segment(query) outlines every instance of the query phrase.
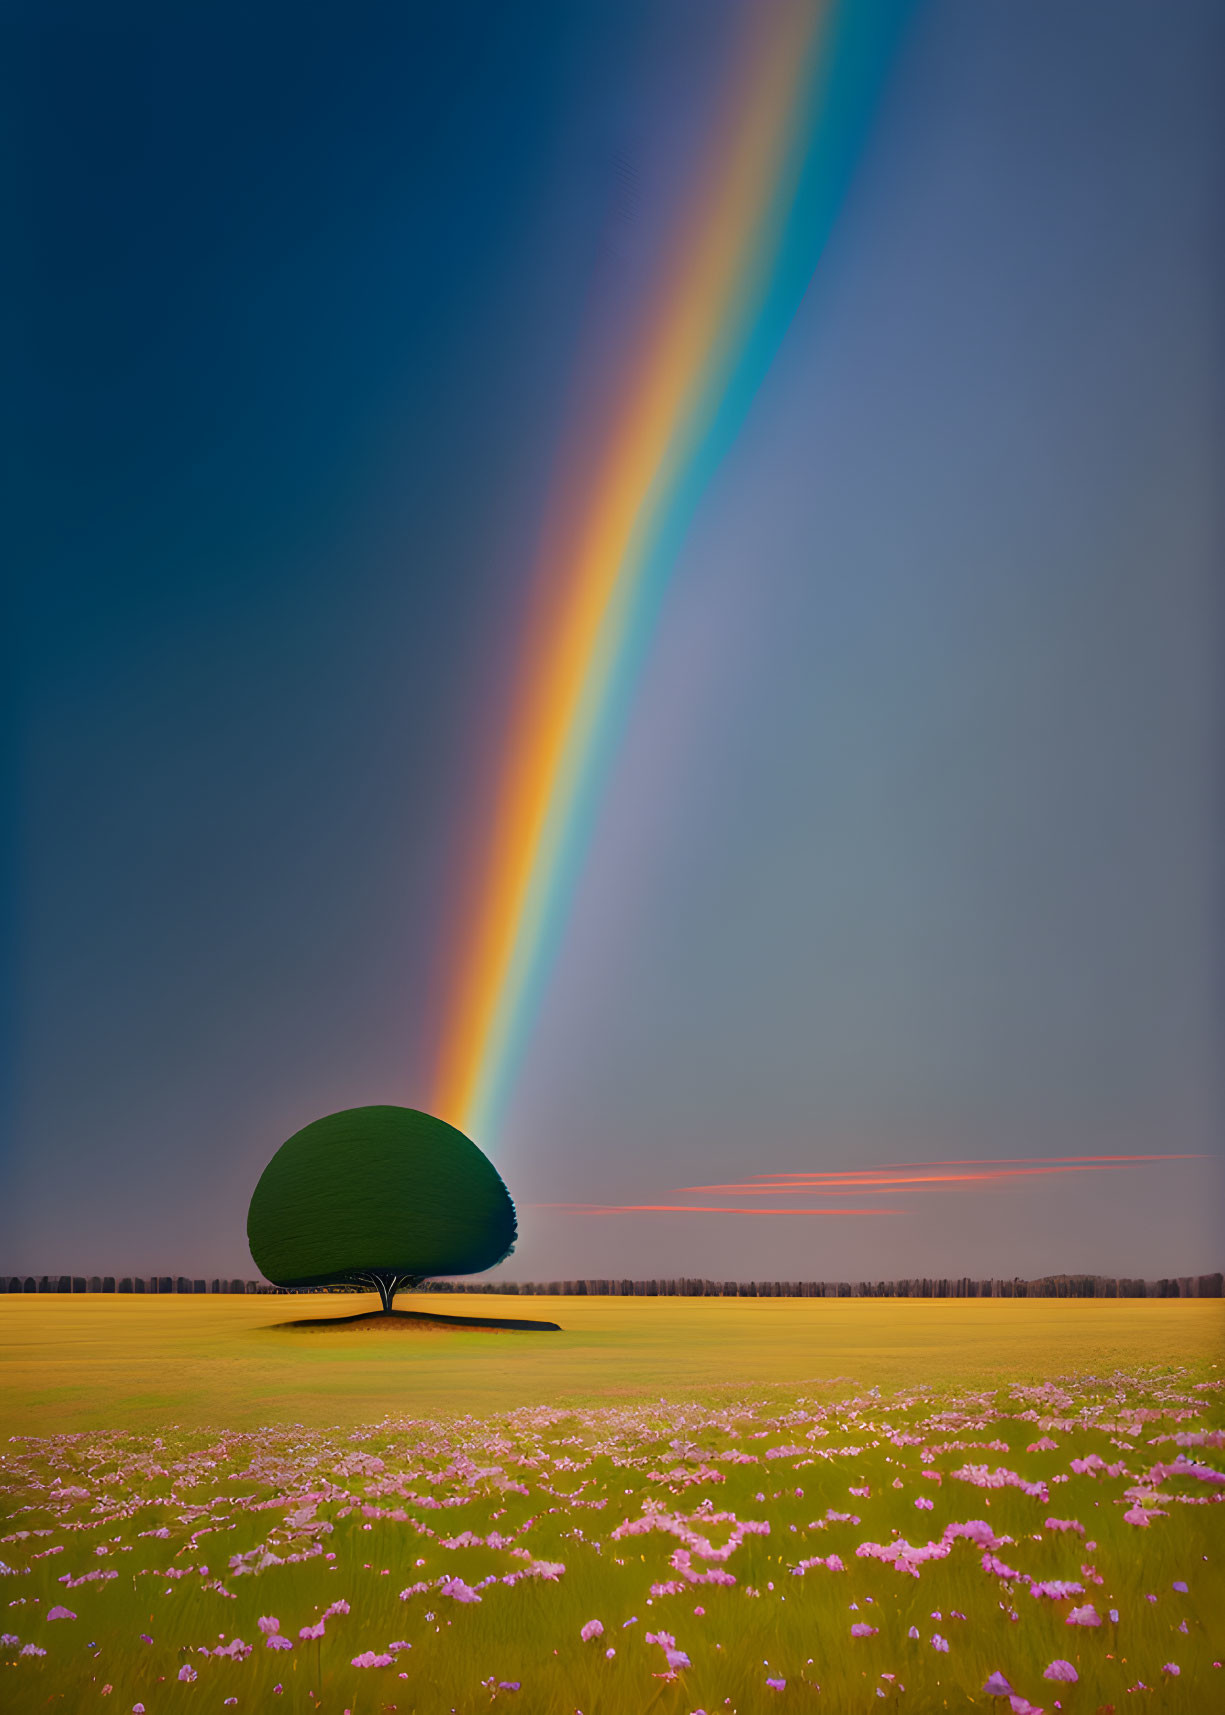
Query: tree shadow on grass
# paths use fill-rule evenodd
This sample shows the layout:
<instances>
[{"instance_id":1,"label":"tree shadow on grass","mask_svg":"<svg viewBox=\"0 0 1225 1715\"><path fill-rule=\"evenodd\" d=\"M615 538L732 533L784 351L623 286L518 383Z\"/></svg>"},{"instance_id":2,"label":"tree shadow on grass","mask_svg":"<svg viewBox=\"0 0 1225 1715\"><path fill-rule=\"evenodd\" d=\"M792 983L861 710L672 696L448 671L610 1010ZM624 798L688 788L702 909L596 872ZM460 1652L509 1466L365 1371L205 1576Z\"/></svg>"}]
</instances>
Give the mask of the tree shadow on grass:
<instances>
[{"instance_id":1,"label":"tree shadow on grass","mask_svg":"<svg viewBox=\"0 0 1225 1715\"><path fill-rule=\"evenodd\" d=\"M549 1321L452 1315L395 1309L386 1312L381 1310L341 1316L327 1316L297 1319L270 1325L274 1331L296 1330L315 1333L328 1331L418 1333L443 1332L456 1329L507 1331L561 1331L560 1325Z\"/></svg>"}]
</instances>

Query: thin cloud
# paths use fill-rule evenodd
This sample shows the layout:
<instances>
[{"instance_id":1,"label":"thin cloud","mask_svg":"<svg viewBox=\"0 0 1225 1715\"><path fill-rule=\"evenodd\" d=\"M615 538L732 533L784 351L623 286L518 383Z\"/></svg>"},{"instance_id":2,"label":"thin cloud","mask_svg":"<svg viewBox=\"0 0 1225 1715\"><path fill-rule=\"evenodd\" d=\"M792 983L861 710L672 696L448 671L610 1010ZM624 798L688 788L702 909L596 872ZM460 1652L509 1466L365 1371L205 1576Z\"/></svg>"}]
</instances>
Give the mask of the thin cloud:
<instances>
[{"instance_id":1,"label":"thin cloud","mask_svg":"<svg viewBox=\"0 0 1225 1715\"><path fill-rule=\"evenodd\" d=\"M903 1210L874 1208L740 1208L722 1205L715 1206L661 1203L634 1205L597 1205L582 1203L549 1203L527 1205L537 1209L559 1209L577 1213L614 1214L657 1212L677 1212L728 1215L771 1216L830 1216L845 1217L894 1215L907 1213Z\"/></svg>"},{"instance_id":2,"label":"thin cloud","mask_svg":"<svg viewBox=\"0 0 1225 1715\"><path fill-rule=\"evenodd\" d=\"M891 1191L912 1192L947 1189L1066 1174L1125 1171L1147 1164L1204 1158L1198 1155L1167 1154L1035 1158L1005 1158L995 1161L915 1163L897 1167L757 1174L736 1182L679 1187L678 1194L701 1192L731 1196L882 1194ZM942 1167L971 1167L970 1172L938 1172Z\"/></svg>"}]
</instances>

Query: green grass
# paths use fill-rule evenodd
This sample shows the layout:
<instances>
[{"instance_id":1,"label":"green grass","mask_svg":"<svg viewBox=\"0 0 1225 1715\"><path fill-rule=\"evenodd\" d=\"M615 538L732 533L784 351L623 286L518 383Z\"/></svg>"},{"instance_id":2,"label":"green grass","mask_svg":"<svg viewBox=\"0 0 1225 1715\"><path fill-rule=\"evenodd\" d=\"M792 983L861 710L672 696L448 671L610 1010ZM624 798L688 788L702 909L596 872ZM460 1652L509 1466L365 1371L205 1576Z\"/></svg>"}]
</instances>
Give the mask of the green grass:
<instances>
[{"instance_id":1,"label":"green grass","mask_svg":"<svg viewBox=\"0 0 1225 1715\"><path fill-rule=\"evenodd\" d=\"M267 1325L320 1307L318 1300L36 1298L5 1304L6 1439L0 1447L0 1605L0 1708L184 1715L206 1710L470 1715L495 1703L529 1715L707 1715L876 1710L1011 1709L982 1691L993 1671L1049 1715L1092 1715L1105 1707L1203 1715L1225 1688L1225 1550L1212 1477L1154 1470L1180 1452L1221 1470L1220 1306L1202 1303L533 1300L566 1327L563 1335L283 1333ZM858 1551L865 1543L941 1544L949 1525L988 1524L1009 1579L967 1539L910 1572ZM976 1484L973 1467L1009 1472L1044 1491ZM1077 1596L1033 1598L1026 1579L1078 1581ZM493 1312L498 1301L437 1297L428 1309ZM314 1642L298 1635L340 1597L349 1604ZM666 1632L689 1659L674 1671L647 1632ZM1052 1684L1042 1672L1057 1657L1076 1665L1077 1684ZM268 1649L259 1619L274 1616L293 1649ZM203 1653L236 1637L253 1648L239 1661ZM1070 1627L1068 1613L1090 1602L1105 1623ZM712 1555L744 1524L755 1526L722 1561ZM1050 1517L1079 1521L1085 1535L1046 1527ZM353 1666L364 1651L394 1656L386 1665ZM583 1642L580 1628L598 1618L605 1635ZM1089 1453L1113 1469L1072 1470ZM1128 1522L1139 1494L1151 1523ZM735 1583L688 1582L713 1569ZM843 1567L796 1567L835 1554Z\"/></svg>"},{"instance_id":2,"label":"green grass","mask_svg":"<svg viewBox=\"0 0 1225 1715\"><path fill-rule=\"evenodd\" d=\"M1154 1363L1205 1364L1225 1358L1225 1300L864 1300L537 1298L429 1294L397 1301L443 1313L540 1317L562 1323L561 1334L460 1332L431 1334L305 1333L276 1328L292 1318L377 1307L377 1298L0 1295L0 1434L165 1425L253 1428L280 1419L318 1426L372 1422L388 1414L435 1416L557 1402L577 1404L659 1398L715 1401L748 1388L767 1398L819 1384L901 1386L920 1382L974 1384Z\"/></svg>"}]
</instances>

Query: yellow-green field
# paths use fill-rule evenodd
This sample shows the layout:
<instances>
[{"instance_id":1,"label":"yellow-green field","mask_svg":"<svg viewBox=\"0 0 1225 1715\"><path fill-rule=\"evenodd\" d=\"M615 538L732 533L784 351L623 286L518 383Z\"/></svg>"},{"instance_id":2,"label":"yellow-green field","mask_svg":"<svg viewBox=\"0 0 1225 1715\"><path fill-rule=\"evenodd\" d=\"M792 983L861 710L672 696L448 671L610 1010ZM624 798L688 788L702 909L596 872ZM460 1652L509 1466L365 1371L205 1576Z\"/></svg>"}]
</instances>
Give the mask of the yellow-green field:
<instances>
[{"instance_id":1,"label":"yellow-green field","mask_svg":"<svg viewBox=\"0 0 1225 1715\"><path fill-rule=\"evenodd\" d=\"M376 1298L51 1295L0 1295L0 1431L4 1434L165 1425L253 1428L277 1420L317 1426L368 1423L386 1416L484 1414L523 1405L669 1399L717 1401L745 1391L776 1398L821 1383L843 1388L988 1383L1156 1364L1206 1366L1225 1359L1225 1300L994 1300L535 1298L430 1294L397 1300L433 1313L539 1318L560 1322L561 1333L432 1332L428 1334L306 1333L276 1327L290 1320L378 1307Z\"/></svg>"},{"instance_id":2,"label":"yellow-green field","mask_svg":"<svg viewBox=\"0 0 1225 1715\"><path fill-rule=\"evenodd\" d=\"M997 1715L1202 1715L1225 1704L1225 1375L1220 1302L535 1299L429 1295L429 1312L552 1317L563 1333L293 1331L274 1326L298 1316L352 1311L354 1299L19 1297L0 1302L4 1344L0 1485L0 1709L115 1714L474 1715L495 1703L529 1715L758 1715L993 1709Z\"/></svg>"}]
</instances>

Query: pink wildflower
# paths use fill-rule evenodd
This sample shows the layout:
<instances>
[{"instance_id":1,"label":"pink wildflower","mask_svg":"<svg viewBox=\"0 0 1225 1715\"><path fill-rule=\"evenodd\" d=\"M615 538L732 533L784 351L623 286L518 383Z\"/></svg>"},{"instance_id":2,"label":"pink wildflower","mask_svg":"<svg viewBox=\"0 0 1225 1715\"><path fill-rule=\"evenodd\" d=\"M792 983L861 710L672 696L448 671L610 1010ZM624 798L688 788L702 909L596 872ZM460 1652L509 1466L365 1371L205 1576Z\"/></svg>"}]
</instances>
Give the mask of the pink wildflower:
<instances>
[{"instance_id":1,"label":"pink wildflower","mask_svg":"<svg viewBox=\"0 0 1225 1715\"><path fill-rule=\"evenodd\" d=\"M932 1648L941 1653L948 1653L950 1648L948 1641L943 1636L938 1633L934 1633L930 1641Z\"/></svg>"},{"instance_id":2,"label":"pink wildflower","mask_svg":"<svg viewBox=\"0 0 1225 1715\"><path fill-rule=\"evenodd\" d=\"M580 1630L580 1638L585 1642L602 1637L604 1632L603 1623L596 1618L585 1623Z\"/></svg>"},{"instance_id":3,"label":"pink wildflower","mask_svg":"<svg viewBox=\"0 0 1225 1715\"><path fill-rule=\"evenodd\" d=\"M348 1615L350 1611L350 1607L346 1599L338 1599L327 1608L322 1617L324 1620L333 1615Z\"/></svg>"},{"instance_id":4,"label":"pink wildflower","mask_svg":"<svg viewBox=\"0 0 1225 1715\"><path fill-rule=\"evenodd\" d=\"M288 1638L278 1634L271 1634L266 1637L266 1647L275 1650L289 1650L293 1648L293 1642Z\"/></svg>"},{"instance_id":5,"label":"pink wildflower","mask_svg":"<svg viewBox=\"0 0 1225 1715\"><path fill-rule=\"evenodd\" d=\"M610 1647L605 1650L605 1657L609 1660L614 1659L616 1655L616 1651L614 1647Z\"/></svg>"},{"instance_id":6,"label":"pink wildflower","mask_svg":"<svg viewBox=\"0 0 1225 1715\"><path fill-rule=\"evenodd\" d=\"M1002 1673L995 1671L988 1678L983 1687L983 1692L988 1695L995 1696L1009 1696L1013 1695L1013 1689Z\"/></svg>"},{"instance_id":7,"label":"pink wildflower","mask_svg":"<svg viewBox=\"0 0 1225 1715\"><path fill-rule=\"evenodd\" d=\"M322 1619L312 1625L306 1626L300 1629L299 1638L305 1640L314 1640L321 1639L325 1632L325 1625Z\"/></svg>"},{"instance_id":8,"label":"pink wildflower","mask_svg":"<svg viewBox=\"0 0 1225 1715\"><path fill-rule=\"evenodd\" d=\"M362 1668L378 1667L392 1666L394 1658L388 1654L378 1654L368 1649L351 1659L351 1665Z\"/></svg>"},{"instance_id":9,"label":"pink wildflower","mask_svg":"<svg viewBox=\"0 0 1225 1715\"><path fill-rule=\"evenodd\" d=\"M180 1669L177 1676L178 1680L185 1683L190 1683L195 1681L197 1677L197 1670L189 1664L184 1664Z\"/></svg>"},{"instance_id":10,"label":"pink wildflower","mask_svg":"<svg viewBox=\"0 0 1225 1715\"><path fill-rule=\"evenodd\" d=\"M47 1652L42 1648L31 1642L24 1645L19 1653L26 1657L45 1656Z\"/></svg>"},{"instance_id":11,"label":"pink wildflower","mask_svg":"<svg viewBox=\"0 0 1225 1715\"><path fill-rule=\"evenodd\" d=\"M278 1618L267 1616L257 1619L258 1629L266 1635L275 1634L280 1631L280 1622Z\"/></svg>"},{"instance_id":12,"label":"pink wildflower","mask_svg":"<svg viewBox=\"0 0 1225 1715\"><path fill-rule=\"evenodd\" d=\"M439 1587L439 1593L462 1603L480 1603L482 1599L479 1594L466 1583L462 1578L453 1577L444 1581Z\"/></svg>"},{"instance_id":13,"label":"pink wildflower","mask_svg":"<svg viewBox=\"0 0 1225 1715\"><path fill-rule=\"evenodd\" d=\"M1056 1658L1050 1662L1043 1672L1044 1679L1051 1681L1058 1681L1068 1683L1076 1683L1078 1679L1078 1673L1074 1666L1066 1660L1061 1658Z\"/></svg>"},{"instance_id":14,"label":"pink wildflower","mask_svg":"<svg viewBox=\"0 0 1225 1715\"><path fill-rule=\"evenodd\" d=\"M914 1502L915 1508L923 1510L933 1510L934 1506L934 1502L930 1499L920 1495Z\"/></svg>"},{"instance_id":15,"label":"pink wildflower","mask_svg":"<svg viewBox=\"0 0 1225 1715\"><path fill-rule=\"evenodd\" d=\"M786 1680L781 1678L775 1678L767 1677L765 1683L768 1688L778 1691L782 1691L786 1689Z\"/></svg>"},{"instance_id":16,"label":"pink wildflower","mask_svg":"<svg viewBox=\"0 0 1225 1715\"><path fill-rule=\"evenodd\" d=\"M864 1622L854 1622L851 1627L851 1637L865 1637L876 1635L878 1629Z\"/></svg>"},{"instance_id":17,"label":"pink wildflower","mask_svg":"<svg viewBox=\"0 0 1225 1715\"><path fill-rule=\"evenodd\" d=\"M63 1606L58 1605L51 1608L46 1615L47 1621L68 1620L74 1620L78 1617L75 1613Z\"/></svg>"},{"instance_id":18,"label":"pink wildflower","mask_svg":"<svg viewBox=\"0 0 1225 1715\"><path fill-rule=\"evenodd\" d=\"M1181 1670L1179 1666L1171 1661L1163 1665L1162 1671L1168 1675L1175 1677L1179 1676Z\"/></svg>"},{"instance_id":19,"label":"pink wildflower","mask_svg":"<svg viewBox=\"0 0 1225 1715\"><path fill-rule=\"evenodd\" d=\"M1090 1627L1100 1626L1102 1622L1092 1603L1072 1609L1067 1616L1065 1624Z\"/></svg>"},{"instance_id":20,"label":"pink wildflower","mask_svg":"<svg viewBox=\"0 0 1225 1715\"><path fill-rule=\"evenodd\" d=\"M907 1635L911 1640L918 1640L921 1634L916 1626L912 1625L909 1629Z\"/></svg>"}]
</instances>

